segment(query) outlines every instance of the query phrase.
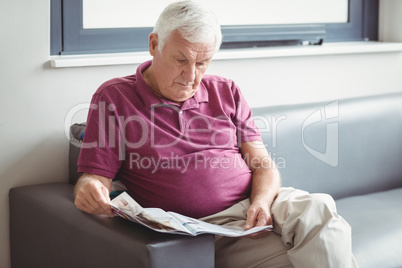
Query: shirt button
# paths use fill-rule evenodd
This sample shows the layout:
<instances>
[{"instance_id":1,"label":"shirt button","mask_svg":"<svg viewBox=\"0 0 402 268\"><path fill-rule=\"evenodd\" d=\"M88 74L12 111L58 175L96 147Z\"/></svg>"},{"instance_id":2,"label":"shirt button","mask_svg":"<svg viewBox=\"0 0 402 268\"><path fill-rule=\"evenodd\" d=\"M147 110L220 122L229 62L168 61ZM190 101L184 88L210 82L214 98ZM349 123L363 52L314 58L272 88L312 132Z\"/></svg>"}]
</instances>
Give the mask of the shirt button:
<instances>
[{"instance_id":1,"label":"shirt button","mask_svg":"<svg viewBox=\"0 0 402 268\"><path fill-rule=\"evenodd\" d=\"M182 114L184 112L181 110L180 109L179 114Z\"/></svg>"}]
</instances>

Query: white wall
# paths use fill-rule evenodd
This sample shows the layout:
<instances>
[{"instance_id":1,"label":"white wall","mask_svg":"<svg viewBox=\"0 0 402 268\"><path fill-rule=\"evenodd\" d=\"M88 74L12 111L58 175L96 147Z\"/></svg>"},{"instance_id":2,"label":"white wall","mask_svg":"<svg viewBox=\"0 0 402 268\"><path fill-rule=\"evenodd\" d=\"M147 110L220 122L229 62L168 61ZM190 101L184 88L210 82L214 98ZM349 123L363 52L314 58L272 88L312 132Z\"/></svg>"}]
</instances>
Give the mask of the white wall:
<instances>
[{"instance_id":1,"label":"white wall","mask_svg":"<svg viewBox=\"0 0 402 268\"><path fill-rule=\"evenodd\" d=\"M393 42L402 42L402 19L400 15L402 11L402 1L394 0L380 0L380 32L379 36L380 40L384 41Z\"/></svg>"},{"instance_id":2,"label":"white wall","mask_svg":"<svg viewBox=\"0 0 402 268\"><path fill-rule=\"evenodd\" d=\"M0 267L9 267L9 231L8 191L11 187L49 182L67 182L67 158L68 142L64 134L64 119L69 110L77 104L89 101L93 92L104 81L113 77L127 75L133 73L137 66L131 65L120 66L53 69L49 68L49 1L0 0L0 146ZM331 100L348 97L402 91L402 53L379 53L352 55L293 57L285 58L221 61L214 62L209 71L235 80L241 87L251 106L256 106ZM402 10L402 1L388 0L382 2L381 21L382 40L402 41L401 25L402 19L397 13Z\"/></svg>"}]
</instances>

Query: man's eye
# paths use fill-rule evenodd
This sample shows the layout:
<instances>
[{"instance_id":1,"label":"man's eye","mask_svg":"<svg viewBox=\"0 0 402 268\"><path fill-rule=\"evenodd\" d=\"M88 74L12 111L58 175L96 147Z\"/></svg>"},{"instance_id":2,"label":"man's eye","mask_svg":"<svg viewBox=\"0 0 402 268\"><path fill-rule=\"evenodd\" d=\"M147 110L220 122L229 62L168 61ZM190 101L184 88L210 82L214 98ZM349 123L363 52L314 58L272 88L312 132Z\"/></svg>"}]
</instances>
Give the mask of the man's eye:
<instances>
[{"instance_id":1,"label":"man's eye","mask_svg":"<svg viewBox=\"0 0 402 268\"><path fill-rule=\"evenodd\" d=\"M204 62L200 62L196 64L198 68L202 68L205 67L206 64Z\"/></svg>"},{"instance_id":2,"label":"man's eye","mask_svg":"<svg viewBox=\"0 0 402 268\"><path fill-rule=\"evenodd\" d=\"M180 63L185 63L186 60L181 59L177 59L177 62Z\"/></svg>"}]
</instances>

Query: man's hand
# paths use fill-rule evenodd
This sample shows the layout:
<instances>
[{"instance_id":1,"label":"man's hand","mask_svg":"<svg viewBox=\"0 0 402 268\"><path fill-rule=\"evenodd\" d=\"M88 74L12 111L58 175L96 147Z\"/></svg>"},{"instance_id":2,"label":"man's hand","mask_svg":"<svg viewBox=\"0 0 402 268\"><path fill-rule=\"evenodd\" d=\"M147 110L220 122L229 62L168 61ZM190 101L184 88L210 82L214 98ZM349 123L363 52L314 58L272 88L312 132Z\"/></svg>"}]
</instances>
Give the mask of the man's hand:
<instances>
[{"instance_id":1,"label":"man's hand","mask_svg":"<svg viewBox=\"0 0 402 268\"><path fill-rule=\"evenodd\" d=\"M252 203L247 212L247 220L244 229L247 230L257 226L264 226L271 225L274 223L273 222L270 211L269 206L266 202L260 201L256 201ZM270 233L270 230L265 230L267 231L263 231L247 236L248 238L257 239L264 237Z\"/></svg>"},{"instance_id":2,"label":"man's hand","mask_svg":"<svg viewBox=\"0 0 402 268\"><path fill-rule=\"evenodd\" d=\"M109 193L110 193L111 185L112 180L108 178L91 174L85 173L78 181L76 185L74 193L75 195L75 204L77 208L86 212L93 214L103 214L111 217L115 216L109 204L110 200Z\"/></svg>"}]
</instances>

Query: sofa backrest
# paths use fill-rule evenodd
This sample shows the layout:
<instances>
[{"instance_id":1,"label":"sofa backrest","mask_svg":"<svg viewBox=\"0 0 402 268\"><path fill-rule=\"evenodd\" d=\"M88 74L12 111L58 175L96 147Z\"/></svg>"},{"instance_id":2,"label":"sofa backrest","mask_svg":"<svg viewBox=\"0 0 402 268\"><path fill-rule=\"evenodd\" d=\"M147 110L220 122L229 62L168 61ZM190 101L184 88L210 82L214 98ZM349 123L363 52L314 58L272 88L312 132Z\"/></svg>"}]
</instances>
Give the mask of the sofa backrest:
<instances>
[{"instance_id":1,"label":"sofa backrest","mask_svg":"<svg viewBox=\"0 0 402 268\"><path fill-rule=\"evenodd\" d=\"M254 119L262 132L262 136L268 150L280 169L283 185L306 190L310 192L323 192L331 194L335 199L352 195L368 193L402 186L402 93L323 102L319 103L257 108L253 109Z\"/></svg>"}]
</instances>

